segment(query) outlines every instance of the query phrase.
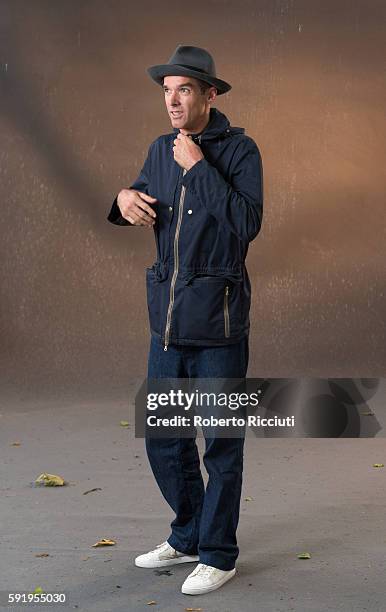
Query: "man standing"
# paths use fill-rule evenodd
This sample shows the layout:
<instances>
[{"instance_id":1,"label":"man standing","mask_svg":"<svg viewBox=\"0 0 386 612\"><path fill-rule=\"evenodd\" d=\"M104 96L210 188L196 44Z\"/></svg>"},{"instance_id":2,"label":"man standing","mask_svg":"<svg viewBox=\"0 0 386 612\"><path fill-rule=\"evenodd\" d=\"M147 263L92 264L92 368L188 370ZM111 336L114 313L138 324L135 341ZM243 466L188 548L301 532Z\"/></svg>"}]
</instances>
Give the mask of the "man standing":
<instances>
[{"instance_id":1,"label":"man standing","mask_svg":"<svg viewBox=\"0 0 386 612\"><path fill-rule=\"evenodd\" d=\"M253 139L245 135L243 128L232 127L224 114L211 106L217 96L231 90L230 84L217 78L213 57L203 48L179 45L167 64L154 66L148 69L151 78L163 88L166 106L174 133L160 136L152 143L140 175L130 188L120 190L107 219L115 224L154 227L158 260L147 271L146 279L151 338L148 365L148 378L245 378L248 365L249 316L251 289L245 262L249 244L259 232L262 220L263 193L261 156ZM203 459L209 478L205 489L200 469L197 446L193 438L147 438L146 445L149 461L161 492L175 513L169 538L153 550L136 558L135 563L138 567L155 568L181 563L199 561L194 571L186 579L181 589L184 594L201 594L217 589L235 575L235 564L239 551L236 538L241 494L244 438L206 438Z\"/></svg>"}]
</instances>

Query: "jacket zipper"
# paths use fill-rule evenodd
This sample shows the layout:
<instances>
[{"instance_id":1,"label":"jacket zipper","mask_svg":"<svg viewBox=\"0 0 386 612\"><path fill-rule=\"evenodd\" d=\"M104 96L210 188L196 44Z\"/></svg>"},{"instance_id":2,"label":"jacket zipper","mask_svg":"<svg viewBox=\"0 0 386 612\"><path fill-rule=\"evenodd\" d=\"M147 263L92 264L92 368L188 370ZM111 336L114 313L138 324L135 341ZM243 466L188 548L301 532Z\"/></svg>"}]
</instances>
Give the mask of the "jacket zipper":
<instances>
[{"instance_id":1,"label":"jacket zipper","mask_svg":"<svg viewBox=\"0 0 386 612\"><path fill-rule=\"evenodd\" d=\"M229 337L230 335L230 328L229 315L228 300L229 290L229 286L225 286L224 301L224 315L225 333L225 337Z\"/></svg>"},{"instance_id":2,"label":"jacket zipper","mask_svg":"<svg viewBox=\"0 0 386 612\"><path fill-rule=\"evenodd\" d=\"M180 229L182 221L183 206L184 202L186 188L182 184L182 187L179 201L178 216L177 224L174 239L174 269L170 287L170 296L168 308L166 325L165 332L165 342L164 351L166 351L169 343L170 328L171 324L172 311L174 303L174 293L175 285L178 273L179 265L179 261L178 244ZM182 177L187 172L184 168Z\"/></svg>"},{"instance_id":3,"label":"jacket zipper","mask_svg":"<svg viewBox=\"0 0 386 612\"><path fill-rule=\"evenodd\" d=\"M178 244L180 229L182 221L183 206L185 197L186 188L182 185L180 198L179 200L178 217L174 241L174 269L170 289L170 296L168 308L165 332L165 340L164 351L167 351L169 342L172 312L174 303L174 290L179 268L179 261ZM198 144L201 145L201 140L202 136L201 133L198 137ZM183 176L186 174L187 170L183 169Z\"/></svg>"}]
</instances>

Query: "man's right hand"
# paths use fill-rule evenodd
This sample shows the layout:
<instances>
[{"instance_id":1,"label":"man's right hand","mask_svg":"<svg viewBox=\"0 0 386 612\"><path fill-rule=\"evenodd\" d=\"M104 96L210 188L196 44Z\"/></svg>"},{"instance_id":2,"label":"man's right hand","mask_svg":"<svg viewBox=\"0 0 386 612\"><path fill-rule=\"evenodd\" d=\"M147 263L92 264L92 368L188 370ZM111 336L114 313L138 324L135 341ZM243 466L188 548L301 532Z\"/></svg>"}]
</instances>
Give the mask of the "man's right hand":
<instances>
[{"instance_id":1,"label":"man's right hand","mask_svg":"<svg viewBox=\"0 0 386 612\"><path fill-rule=\"evenodd\" d=\"M157 199L142 192L132 189L124 189L119 192L117 200L117 204L120 210L122 217L124 218L134 225L141 225L150 227L154 226L156 214L149 205L157 202Z\"/></svg>"}]
</instances>

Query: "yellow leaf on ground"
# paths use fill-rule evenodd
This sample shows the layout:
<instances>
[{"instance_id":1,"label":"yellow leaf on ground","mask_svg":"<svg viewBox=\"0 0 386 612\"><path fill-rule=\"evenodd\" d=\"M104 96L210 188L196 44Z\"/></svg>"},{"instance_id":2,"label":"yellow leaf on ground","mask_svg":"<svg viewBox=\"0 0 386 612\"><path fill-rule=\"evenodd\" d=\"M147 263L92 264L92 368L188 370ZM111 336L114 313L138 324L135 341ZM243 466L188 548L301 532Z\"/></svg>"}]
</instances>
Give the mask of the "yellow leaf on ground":
<instances>
[{"instance_id":1,"label":"yellow leaf on ground","mask_svg":"<svg viewBox=\"0 0 386 612\"><path fill-rule=\"evenodd\" d=\"M46 486L62 486L66 483L65 482L63 478L57 475L47 473L43 473L36 479L35 483L40 484L42 483Z\"/></svg>"},{"instance_id":2,"label":"yellow leaf on ground","mask_svg":"<svg viewBox=\"0 0 386 612\"><path fill-rule=\"evenodd\" d=\"M157 602L154 600L152 600L148 602L147 601L147 605L155 605Z\"/></svg>"},{"instance_id":3,"label":"yellow leaf on ground","mask_svg":"<svg viewBox=\"0 0 386 612\"><path fill-rule=\"evenodd\" d=\"M116 541L109 539L102 538L102 539L93 545L91 546L96 547L107 546L111 546L116 544Z\"/></svg>"},{"instance_id":4,"label":"yellow leaf on ground","mask_svg":"<svg viewBox=\"0 0 386 612\"><path fill-rule=\"evenodd\" d=\"M189 612L201 612L202 610L202 608L193 608L189 607L184 609L186 610L184 611Z\"/></svg>"},{"instance_id":5,"label":"yellow leaf on ground","mask_svg":"<svg viewBox=\"0 0 386 612\"><path fill-rule=\"evenodd\" d=\"M48 557L50 556L49 553L39 553L41 554L36 554L35 557L39 558Z\"/></svg>"},{"instance_id":6,"label":"yellow leaf on ground","mask_svg":"<svg viewBox=\"0 0 386 612\"><path fill-rule=\"evenodd\" d=\"M122 420L121 419L120 424L123 427L127 427L129 426L129 422L124 420Z\"/></svg>"},{"instance_id":7,"label":"yellow leaf on ground","mask_svg":"<svg viewBox=\"0 0 386 612\"><path fill-rule=\"evenodd\" d=\"M384 467L384 464L382 463L374 463L373 466L374 467L378 468L383 467Z\"/></svg>"},{"instance_id":8,"label":"yellow leaf on ground","mask_svg":"<svg viewBox=\"0 0 386 612\"><path fill-rule=\"evenodd\" d=\"M253 501L253 498L249 496L247 496L246 498L245 496L245 501Z\"/></svg>"},{"instance_id":9,"label":"yellow leaf on ground","mask_svg":"<svg viewBox=\"0 0 386 612\"><path fill-rule=\"evenodd\" d=\"M310 559L311 557L310 553L306 552L302 552L304 553L301 553L297 555L298 559Z\"/></svg>"},{"instance_id":10,"label":"yellow leaf on ground","mask_svg":"<svg viewBox=\"0 0 386 612\"><path fill-rule=\"evenodd\" d=\"M39 587L36 587L32 594L40 594L44 593L44 592L41 586L37 586Z\"/></svg>"},{"instance_id":11,"label":"yellow leaf on ground","mask_svg":"<svg viewBox=\"0 0 386 612\"><path fill-rule=\"evenodd\" d=\"M21 442L20 441L16 441L12 443L11 446L20 446L21 444Z\"/></svg>"}]
</instances>

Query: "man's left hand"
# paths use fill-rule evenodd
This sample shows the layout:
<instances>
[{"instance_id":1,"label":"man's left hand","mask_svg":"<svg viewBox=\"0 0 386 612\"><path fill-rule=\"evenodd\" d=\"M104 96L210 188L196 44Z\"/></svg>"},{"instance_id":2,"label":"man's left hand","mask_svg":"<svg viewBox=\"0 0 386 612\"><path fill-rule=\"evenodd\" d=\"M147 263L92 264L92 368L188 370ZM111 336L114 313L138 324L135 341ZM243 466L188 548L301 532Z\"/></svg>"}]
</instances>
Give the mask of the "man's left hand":
<instances>
[{"instance_id":1,"label":"man's left hand","mask_svg":"<svg viewBox=\"0 0 386 612\"><path fill-rule=\"evenodd\" d=\"M199 146L195 144L193 140L188 136L179 133L174 141L173 151L175 160L180 166L188 171L199 161L204 158L204 156Z\"/></svg>"}]
</instances>

